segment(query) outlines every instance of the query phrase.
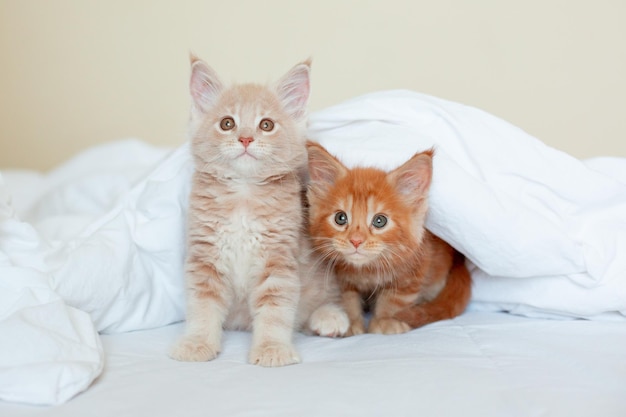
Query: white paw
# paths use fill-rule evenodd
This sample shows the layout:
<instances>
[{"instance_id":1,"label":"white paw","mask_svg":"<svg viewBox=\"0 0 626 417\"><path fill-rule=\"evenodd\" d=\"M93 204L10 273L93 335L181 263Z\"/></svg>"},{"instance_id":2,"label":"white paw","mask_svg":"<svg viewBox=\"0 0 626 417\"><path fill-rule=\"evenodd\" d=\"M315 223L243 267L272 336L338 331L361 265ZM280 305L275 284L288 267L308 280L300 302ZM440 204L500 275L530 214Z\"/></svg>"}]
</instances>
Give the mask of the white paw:
<instances>
[{"instance_id":1,"label":"white paw","mask_svg":"<svg viewBox=\"0 0 626 417\"><path fill-rule=\"evenodd\" d=\"M321 336L330 337L340 337L345 335L350 325L349 318L342 308L334 304L325 304L314 311L309 318L309 327L312 332Z\"/></svg>"},{"instance_id":2,"label":"white paw","mask_svg":"<svg viewBox=\"0 0 626 417\"><path fill-rule=\"evenodd\" d=\"M264 343L252 348L250 352L249 359L250 363L266 367L275 367L289 365L299 363L300 359L294 347L290 344L285 344L274 342L270 343Z\"/></svg>"},{"instance_id":3,"label":"white paw","mask_svg":"<svg viewBox=\"0 0 626 417\"><path fill-rule=\"evenodd\" d=\"M387 334L398 334L405 333L411 330L411 327L407 323L391 318L373 318L370 323L368 329L368 333Z\"/></svg>"},{"instance_id":4,"label":"white paw","mask_svg":"<svg viewBox=\"0 0 626 417\"><path fill-rule=\"evenodd\" d=\"M183 337L170 349L169 356L174 360L194 362L204 361L208 361L216 358L220 350L219 345L210 344L206 341L196 337Z\"/></svg>"}]
</instances>

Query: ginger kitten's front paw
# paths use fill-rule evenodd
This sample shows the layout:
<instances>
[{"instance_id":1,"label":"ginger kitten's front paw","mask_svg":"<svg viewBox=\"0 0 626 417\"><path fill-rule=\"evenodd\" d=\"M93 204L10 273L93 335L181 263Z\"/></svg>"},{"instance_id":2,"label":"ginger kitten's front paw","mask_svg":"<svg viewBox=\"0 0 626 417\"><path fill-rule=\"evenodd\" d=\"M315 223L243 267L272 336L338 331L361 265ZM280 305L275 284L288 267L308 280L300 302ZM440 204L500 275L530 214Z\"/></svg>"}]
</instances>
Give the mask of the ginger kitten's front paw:
<instances>
[{"instance_id":1,"label":"ginger kitten's front paw","mask_svg":"<svg viewBox=\"0 0 626 417\"><path fill-rule=\"evenodd\" d=\"M349 327L348 330L345 334L346 337L360 335L365 333L365 329L364 325L362 321L358 321L360 322L352 322Z\"/></svg>"},{"instance_id":2,"label":"ginger kitten's front paw","mask_svg":"<svg viewBox=\"0 0 626 417\"><path fill-rule=\"evenodd\" d=\"M386 334L398 334L405 333L411 330L411 327L407 323L391 318L372 318L369 325L368 331L369 333Z\"/></svg>"},{"instance_id":3,"label":"ginger kitten's front paw","mask_svg":"<svg viewBox=\"0 0 626 417\"><path fill-rule=\"evenodd\" d=\"M170 349L169 355L171 358L180 361L197 362L204 361L208 361L216 358L220 350L219 345L213 345L199 338L183 337Z\"/></svg>"},{"instance_id":4,"label":"ginger kitten's front paw","mask_svg":"<svg viewBox=\"0 0 626 417\"><path fill-rule=\"evenodd\" d=\"M249 359L250 363L266 367L275 367L289 365L299 363L300 359L294 347L290 344L274 343L264 343L252 348L249 355Z\"/></svg>"},{"instance_id":5,"label":"ginger kitten's front paw","mask_svg":"<svg viewBox=\"0 0 626 417\"><path fill-rule=\"evenodd\" d=\"M349 328L350 323L347 315L342 308L334 304L325 304L313 312L309 320L309 327L311 331L318 335L328 337L340 337L345 335Z\"/></svg>"}]
</instances>

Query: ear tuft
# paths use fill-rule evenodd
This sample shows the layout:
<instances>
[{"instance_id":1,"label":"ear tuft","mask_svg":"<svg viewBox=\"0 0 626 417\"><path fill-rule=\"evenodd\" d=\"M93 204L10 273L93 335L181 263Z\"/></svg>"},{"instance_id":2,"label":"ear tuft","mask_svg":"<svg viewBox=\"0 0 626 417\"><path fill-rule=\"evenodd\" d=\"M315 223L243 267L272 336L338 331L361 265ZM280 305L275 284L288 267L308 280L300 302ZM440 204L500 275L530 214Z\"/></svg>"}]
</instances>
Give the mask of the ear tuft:
<instances>
[{"instance_id":1,"label":"ear tuft","mask_svg":"<svg viewBox=\"0 0 626 417\"><path fill-rule=\"evenodd\" d=\"M307 110L307 106L310 93L310 74L311 60L309 59L295 66L276 83L276 91L281 102L285 110L289 115L297 120L301 120L306 116Z\"/></svg>"},{"instance_id":2,"label":"ear tuft","mask_svg":"<svg viewBox=\"0 0 626 417\"><path fill-rule=\"evenodd\" d=\"M189 56L190 64L192 65L197 61L202 60L192 51L189 52Z\"/></svg>"}]
</instances>

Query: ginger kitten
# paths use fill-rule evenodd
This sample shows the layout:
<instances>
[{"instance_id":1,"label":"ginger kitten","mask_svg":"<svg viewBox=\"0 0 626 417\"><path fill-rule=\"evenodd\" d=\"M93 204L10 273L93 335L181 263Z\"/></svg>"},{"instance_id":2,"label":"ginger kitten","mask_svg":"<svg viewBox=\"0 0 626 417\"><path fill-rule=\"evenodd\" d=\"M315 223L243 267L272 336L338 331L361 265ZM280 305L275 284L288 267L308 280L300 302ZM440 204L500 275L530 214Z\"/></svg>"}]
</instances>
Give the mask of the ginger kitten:
<instances>
[{"instance_id":1,"label":"ginger kitten","mask_svg":"<svg viewBox=\"0 0 626 417\"><path fill-rule=\"evenodd\" d=\"M396 334L439 320L455 317L465 310L471 295L471 278L464 264L464 257L445 242L424 228L428 193L432 175L432 150L416 154L400 167L388 173L374 168L359 168L349 169L317 143L308 142L308 153L310 182L308 191L310 232L314 248L334 269L341 287L343 305L350 319L349 336L365 333L364 308L371 308L372 314L367 331L373 333Z\"/></svg>"},{"instance_id":2,"label":"ginger kitten","mask_svg":"<svg viewBox=\"0 0 626 417\"><path fill-rule=\"evenodd\" d=\"M184 361L204 361L214 359L220 351L223 328L251 330L253 334L249 362L264 366L279 366L300 362L292 341L293 331L305 327L312 332L326 336L342 336L348 328L348 318L341 308L339 289L334 282L315 269L316 261L310 257L310 248L304 232L301 171L306 168L306 151L303 133L309 90L310 62L296 65L274 85L241 84L225 87L214 71L204 61L192 56L190 88L192 99L190 138L195 167L189 204L188 231L188 250L186 262L187 302L187 321L184 335L169 353L172 358Z\"/></svg>"}]
</instances>

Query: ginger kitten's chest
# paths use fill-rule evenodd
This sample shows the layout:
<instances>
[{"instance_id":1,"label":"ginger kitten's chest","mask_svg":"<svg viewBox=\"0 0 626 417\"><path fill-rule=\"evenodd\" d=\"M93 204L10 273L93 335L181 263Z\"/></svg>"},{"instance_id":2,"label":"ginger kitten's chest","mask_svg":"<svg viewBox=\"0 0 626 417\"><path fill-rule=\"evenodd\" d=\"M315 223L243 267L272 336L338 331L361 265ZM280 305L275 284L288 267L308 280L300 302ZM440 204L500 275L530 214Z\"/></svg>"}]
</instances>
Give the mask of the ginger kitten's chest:
<instances>
[{"instance_id":1,"label":"ginger kitten's chest","mask_svg":"<svg viewBox=\"0 0 626 417\"><path fill-rule=\"evenodd\" d=\"M419 250L417 248L408 256L403 257L401 263L390 265L377 265L376 260L368 267L359 268L348 266L339 266L336 270L338 280L344 289L352 288L356 290L366 299L374 299L379 292L389 290L399 294L404 293L416 295L416 302L433 299L441 290L445 284L447 276L452 264L453 249L446 243L426 230L424 240L420 243Z\"/></svg>"},{"instance_id":2,"label":"ginger kitten's chest","mask_svg":"<svg viewBox=\"0 0 626 417\"><path fill-rule=\"evenodd\" d=\"M397 279L396 274L391 271L386 271L375 268L364 268L342 267L338 267L336 271L337 277L342 287L347 288L353 288L363 294L370 294L375 291L393 286Z\"/></svg>"}]
</instances>

